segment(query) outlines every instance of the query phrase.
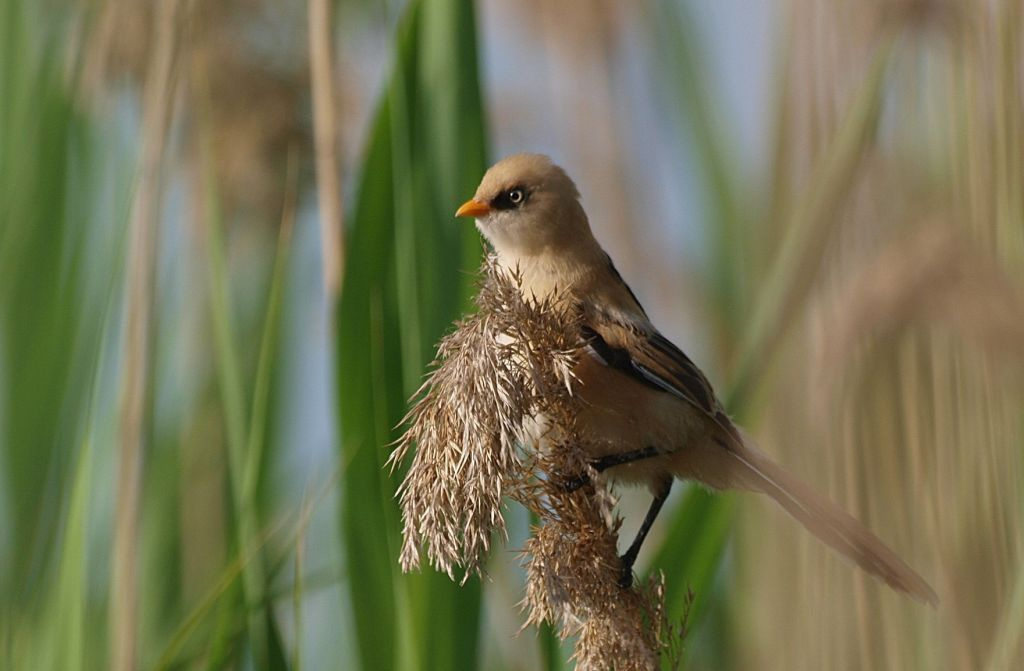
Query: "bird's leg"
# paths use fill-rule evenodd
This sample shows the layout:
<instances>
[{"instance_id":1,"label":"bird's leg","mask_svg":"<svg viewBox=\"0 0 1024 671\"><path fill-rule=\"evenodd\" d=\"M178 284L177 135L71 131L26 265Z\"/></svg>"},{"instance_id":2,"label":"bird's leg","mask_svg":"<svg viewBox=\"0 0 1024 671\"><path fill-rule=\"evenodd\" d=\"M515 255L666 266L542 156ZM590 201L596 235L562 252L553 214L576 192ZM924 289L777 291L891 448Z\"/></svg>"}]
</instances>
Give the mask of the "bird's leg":
<instances>
[{"instance_id":1,"label":"bird's leg","mask_svg":"<svg viewBox=\"0 0 1024 671\"><path fill-rule=\"evenodd\" d=\"M652 445L644 448L627 452L602 456L589 464L599 473L613 467L658 456L665 453ZM572 493L585 485L589 482L589 478L584 472L566 481L563 485L565 491Z\"/></svg>"},{"instance_id":2,"label":"bird's leg","mask_svg":"<svg viewBox=\"0 0 1024 671\"><path fill-rule=\"evenodd\" d=\"M635 538L629 548L620 558L621 563L619 585L623 588L631 587L633 575L633 566L643 543L668 496L671 490L673 479L669 477L659 482L649 509Z\"/></svg>"},{"instance_id":3,"label":"bird's leg","mask_svg":"<svg viewBox=\"0 0 1024 671\"><path fill-rule=\"evenodd\" d=\"M659 456L664 453L654 446L649 446L644 448L637 450L604 456L592 462L592 466L599 472L621 465Z\"/></svg>"}]
</instances>

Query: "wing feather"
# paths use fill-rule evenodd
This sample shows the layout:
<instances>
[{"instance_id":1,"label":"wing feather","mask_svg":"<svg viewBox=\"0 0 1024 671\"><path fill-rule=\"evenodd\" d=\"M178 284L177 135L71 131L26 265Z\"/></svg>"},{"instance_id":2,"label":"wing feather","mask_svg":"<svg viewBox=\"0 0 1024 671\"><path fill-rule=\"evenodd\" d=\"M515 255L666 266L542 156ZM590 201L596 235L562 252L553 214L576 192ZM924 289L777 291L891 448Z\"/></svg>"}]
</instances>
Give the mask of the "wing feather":
<instances>
[{"instance_id":1,"label":"wing feather","mask_svg":"<svg viewBox=\"0 0 1024 671\"><path fill-rule=\"evenodd\" d=\"M606 254L607 269L613 284L617 286L617 299L610 302L616 308L598 307L592 304L580 304L582 334L591 353L606 365L625 373L649 387L674 395L702 412L713 422L721 427L731 440L741 445L743 440L715 395L711 385L693 361L654 327L634 294L618 272L610 258Z\"/></svg>"},{"instance_id":2,"label":"wing feather","mask_svg":"<svg viewBox=\"0 0 1024 671\"><path fill-rule=\"evenodd\" d=\"M699 410L721 429L724 435L718 442L728 449L742 448L744 440L714 393L713 388L698 367L677 347L663 336L646 321L640 324L612 316L605 312L585 312L581 327L583 336L591 353L606 365L629 375L638 381L661 392L672 394Z\"/></svg>"},{"instance_id":3,"label":"wing feather","mask_svg":"<svg viewBox=\"0 0 1024 671\"><path fill-rule=\"evenodd\" d=\"M710 384L697 366L678 348L653 328L616 318L606 313L593 311L583 317L582 333L592 352L608 366L628 374L644 384L664 392L670 393L691 404L713 418L722 410Z\"/></svg>"}]
</instances>

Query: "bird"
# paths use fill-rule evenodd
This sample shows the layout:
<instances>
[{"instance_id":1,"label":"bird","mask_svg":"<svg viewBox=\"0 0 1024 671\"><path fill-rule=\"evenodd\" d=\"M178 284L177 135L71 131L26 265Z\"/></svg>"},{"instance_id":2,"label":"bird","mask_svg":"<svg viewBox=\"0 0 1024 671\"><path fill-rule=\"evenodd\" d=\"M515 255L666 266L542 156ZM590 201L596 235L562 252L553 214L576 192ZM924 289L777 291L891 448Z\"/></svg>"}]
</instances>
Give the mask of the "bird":
<instances>
[{"instance_id":1,"label":"bird","mask_svg":"<svg viewBox=\"0 0 1024 671\"><path fill-rule=\"evenodd\" d=\"M733 422L702 372L685 353L660 333L593 234L576 185L565 171L544 154L519 153L502 159L486 171L473 197L457 208L456 217L471 217L496 256L498 267L516 275L523 296L572 307L578 317L581 353L573 369L581 404L576 422L593 468L620 483L646 485L654 497L633 542L621 557L620 586L630 587L633 577L633 564L676 479L695 481L713 490L741 490L766 494L824 543L894 589L933 606L939 602L935 590L895 552L856 519L772 460Z\"/></svg>"}]
</instances>

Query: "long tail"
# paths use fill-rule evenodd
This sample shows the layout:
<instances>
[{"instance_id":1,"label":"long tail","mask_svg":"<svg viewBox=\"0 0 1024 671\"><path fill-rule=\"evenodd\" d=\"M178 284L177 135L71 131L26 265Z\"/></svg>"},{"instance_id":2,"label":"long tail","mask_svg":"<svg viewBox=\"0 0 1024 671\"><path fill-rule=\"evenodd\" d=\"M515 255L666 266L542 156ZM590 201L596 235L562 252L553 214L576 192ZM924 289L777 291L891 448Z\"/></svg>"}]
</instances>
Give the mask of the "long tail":
<instances>
[{"instance_id":1,"label":"long tail","mask_svg":"<svg viewBox=\"0 0 1024 671\"><path fill-rule=\"evenodd\" d=\"M732 448L728 450L739 464L742 486L767 494L822 541L850 559L868 573L880 579L893 588L934 606L938 604L937 594L924 579L868 529L828 499L814 491L754 447L748 444L741 448Z\"/></svg>"}]
</instances>

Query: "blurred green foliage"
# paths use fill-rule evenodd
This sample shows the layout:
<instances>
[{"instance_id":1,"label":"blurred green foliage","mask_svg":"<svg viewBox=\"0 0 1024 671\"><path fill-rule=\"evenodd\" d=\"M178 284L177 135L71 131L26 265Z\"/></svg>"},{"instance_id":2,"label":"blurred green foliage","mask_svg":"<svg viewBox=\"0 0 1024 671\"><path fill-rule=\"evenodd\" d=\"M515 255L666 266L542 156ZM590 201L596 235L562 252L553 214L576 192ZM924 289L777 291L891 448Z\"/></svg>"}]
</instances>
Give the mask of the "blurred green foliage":
<instances>
[{"instance_id":1,"label":"blurred green foliage","mask_svg":"<svg viewBox=\"0 0 1024 671\"><path fill-rule=\"evenodd\" d=\"M339 424L328 449L340 475L302 491L288 461L302 450L278 433L280 419L309 398L288 385L309 325L296 305L313 216L302 217L312 164L298 131L273 125L274 101L297 99L301 115L309 83L301 67L289 82L223 116L238 54L213 49L202 32L227 17L258 15L246 2L199 9L186 2L174 37L176 93L166 149L161 214L150 223L165 249L152 260L155 278L140 491L136 633L139 668L346 668L387 669L570 668L567 651L548 628L487 649L495 609L515 610L499 586L472 577L463 586L429 569L407 576L399 571L400 518L393 494L402 476L383 467L409 399L428 369L436 342L469 306L482 246L474 227L452 217L493 158L482 92L477 4L469 0L412 0L386 6L388 63L354 172L338 188L349 196L346 275L340 297L326 306L331 414ZM0 668L105 669L112 663L111 566L125 314L126 222L139 181L136 145L157 3L84 2L65 7L0 0ZM857 266L837 241L862 229L844 226L858 202L886 206L896 193L919 198L880 218L923 218L937 208L1018 280L1023 244L1020 3L1005 2L995 31L979 18L935 49L950 53L948 120L919 113L897 87L901 48L915 54L913 23L893 22L863 50L863 67L838 104L816 102L813 124L797 117L792 67L802 54L784 43L765 185L747 185L721 111L696 2L643 2L649 47L666 66L658 74L671 132L691 151L706 214L707 261L695 278L707 299L707 329L729 410L748 425L815 407L819 390L788 391L808 343L798 326L836 321L818 295L831 270ZM957 635L857 583L860 620L846 628L849 640L887 642L873 658L924 668L939 656L1002 670L1022 659L1024 580L1019 568L1020 483L1011 486L1021 423L1012 392L992 381L995 357L973 356L901 322L839 357L849 386L869 376L869 399L844 400L844 432L876 438L863 451L895 480L907 461L934 486L908 495L925 501L918 542L938 545L932 570L957 600L940 614ZM742 667L756 636L733 624L760 599L735 588L762 548L733 542L740 498L690 487L666 513L661 544L649 549L649 570L665 570L669 609L676 620L689 608L688 668ZM892 191L864 188L871 161L879 161L887 113L898 135L939 128L924 170L877 170ZM282 194L253 218L238 203L252 187L251 156L238 149L279 134L269 179ZM114 84L95 90L93 35L99 44L125 61L138 48L140 63L116 63ZM847 494L856 505L858 480L871 469L846 454ZM236 143L229 132L262 111L266 124ZM108 30L111 11L133 19L138 32ZM978 560L963 546L980 531L990 555ZM813 571L797 563L800 582L775 581L798 596ZM345 19L374 12L358 3L334 3ZM801 12L821 11L795 4L785 32L794 40ZM283 56L255 77L268 82L289 66ZM319 635L327 655L308 657L302 641ZM976 587L1000 603L986 611L968 591ZM986 567L967 582L957 579L959 566ZM974 330L990 336L984 314L971 312ZM874 368L859 359L872 346L880 349ZM306 6L295 2L280 9L294 19ZM1009 586L1000 597L986 581Z\"/></svg>"},{"instance_id":2,"label":"blurred green foliage","mask_svg":"<svg viewBox=\"0 0 1024 671\"><path fill-rule=\"evenodd\" d=\"M338 315L338 370L342 459L344 466L342 521L348 575L360 577L349 581L363 668L470 668L476 663L480 625L480 586L474 579L461 587L434 571L402 576L397 563L400 525L394 494L399 480L383 469L408 399L419 385L436 342L465 306L472 274L479 262L480 246L474 228L454 219L452 205L471 192L486 166L485 131L477 69L473 3L463 0L412 2L398 31L396 62L386 94L376 114L356 202L346 275Z\"/></svg>"}]
</instances>

